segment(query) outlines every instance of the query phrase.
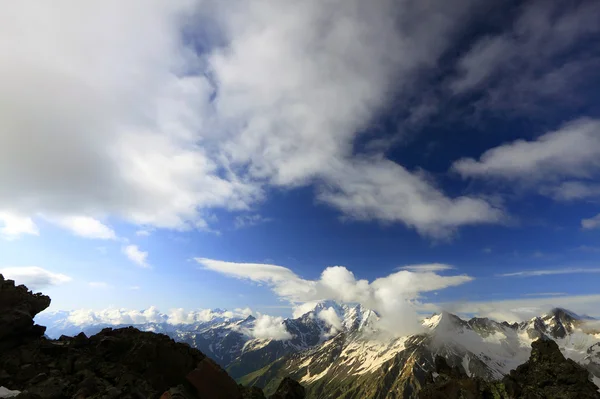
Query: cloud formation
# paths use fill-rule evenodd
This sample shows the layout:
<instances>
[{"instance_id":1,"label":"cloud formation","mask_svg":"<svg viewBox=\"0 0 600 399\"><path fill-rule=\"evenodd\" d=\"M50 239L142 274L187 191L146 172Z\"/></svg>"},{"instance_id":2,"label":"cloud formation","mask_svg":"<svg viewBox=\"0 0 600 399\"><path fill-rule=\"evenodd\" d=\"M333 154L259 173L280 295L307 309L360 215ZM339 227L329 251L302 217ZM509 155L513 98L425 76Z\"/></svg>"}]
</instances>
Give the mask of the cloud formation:
<instances>
[{"instance_id":1,"label":"cloud formation","mask_svg":"<svg viewBox=\"0 0 600 399\"><path fill-rule=\"evenodd\" d=\"M25 234L35 235L35 236L39 235L38 227L30 217L26 217L13 213L4 211L6 212L0 212L0 237L9 240L15 239Z\"/></svg>"},{"instance_id":2,"label":"cloud formation","mask_svg":"<svg viewBox=\"0 0 600 399\"><path fill-rule=\"evenodd\" d=\"M25 267L6 267L0 268L0 272L5 278L14 280L18 284L23 284L32 290L37 290L51 286L63 284L71 281L73 279L66 275L59 273L55 273L40 267L32 266L27 266Z\"/></svg>"},{"instance_id":3,"label":"cloud formation","mask_svg":"<svg viewBox=\"0 0 600 399\"><path fill-rule=\"evenodd\" d=\"M261 315L256 319L254 328L251 331L252 337L260 339L289 340L293 337L287 330L283 321L284 321L282 317L277 317L266 315Z\"/></svg>"},{"instance_id":4,"label":"cloud formation","mask_svg":"<svg viewBox=\"0 0 600 399\"><path fill-rule=\"evenodd\" d=\"M453 94L480 95L475 107L495 112L532 113L544 112L544 106L550 102L559 103L563 108L577 107L585 96L577 96L577 91L589 83L589 78L594 76L600 63L600 56L579 45L600 32L596 19L600 13L600 5L594 1L584 1L566 4L559 1L534 0L519 4L514 11L514 16L504 29L476 37L468 51L460 56L455 67L455 76L449 79L448 86ZM506 10L506 3L497 3Z\"/></svg>"},{"instance_id":5,"label":"cloud formation","mask_svg":"<svg viewBox=\"0 0 600 399\"><path fill-rule=\"evenodd\" d=\"M50 219L50 221L70 231L74 234L85 238L109 240L113 240L117 238L115 232L109 227L97 220L93 218L85 216L67 216L59 218Z\"/></svg>"},{"instance_id":6,"label":"cloud formation","mask_svg":"<svg viewBox=\"0 0 600 399\"><path fill-rule=\"evenodd\" d=\"M407 270L413 272L433 272L449 270L456 269L453 266L445 264L435 263L430 264L426 264L410 265L404 266L397 268L400 270Z\"/></svg>"},{"instance_id":7,"label":"cloud formation","mask_svg":"<svg viewBox=\"0 0 600 399\"><path fill-rule=\"evenodd\" d=\"M504 277L527 277L538 276L551 275L568 274L591 273L600 273L600 268L578 268L573 267L569 268L551 269L534 270L514 272L501 274L497 276Z\"/></svg>"},{"instance_id":8,"label":"cloud formation","mask_svg":"<svg viewBox=\"0 0 600 399\"><path fill-rule=\"evenodd\" d=\"M600 214L590 218L584 219L581 220L581 224L582 228L588 230L595 229L599 227L600 227Z\"/></svg>"},{"instance_id":9,"label":"cloud formation","mask_svg":"<svg viewBox=\"0 0 600 399\"><path fill-rule=\"evenodd\" d=\"M235 317L247 317L247 308L242 312L220 311L205 309L194 310L172 309L165 313L160 312L158 308L153 305L148 308L140 311L121 308L109 308L101 310L82 309L74 310L68 312L67 320L71 323L78 326L97 324L111 324L111 325L156 323L183 324L206 323L217 319L223 320Z\"/></svg>"},{"instance_id":10,"label":"cloud formation","mask_svg":"<svg viewBox=\"0 0 600 399\"><path fill-rule=\"evenodd\" d=\"M127 258L139 266L143 268L150 268L150 266L147 262L148 253L140 250L137 245L128 245L122 248L122 252L127 256Z\"/></svg>"},{"instance_id":11,"label":"cloud formation","mask_svg":"<svg viewBox=\"0 0 600 399\"><path fill-rule=\"evenodd\" d=\"M554 181L561 178L588 178L600 171L600 121L593 119L579 119L565 124L557 130L546 133L532 141L517 140L486 151L478 161L471 158L465 158L453 163L453 169L465 177L474 177L497 178L516 181L536 182L543 181Z\"/></svg>"},{"instance_id":12,"label":"cloud formation","mask_svg":"<svg viewBox=\"0 0 600 399\"><path fill-rule=\"evenodd\" d=\"M456 314L472 315L476 315L480 317L489 317L499 321L525 321L549 311L553 308L560 307L573 311L581 315L600 316L597 304L600 299L600 295L580 295L576 296L551 296L539 298L512 299L493 301L475 301L448 303L430 304L422 305L420 311L438 312L442 309Z\"/></svg>"},{"instance_id":13,"label":"cloud formation","mask_svg":"<svg viewBox=\"0 0 600 399\"><path fill-rule=\"evenodd\" d=\"M420 331L420 325L412 302L423 293L463 284L474 279L468 275L441 276L431 272L422 272L416 273L406 270L402 270L370 282L366 280L357 280L352 272L341 266L327 267L318 280L304 280L288 268L276 265L228 262L203 258L194 258L203 267L229 276L266 284L280 297L293 303L300 303L330 299L350 303L359 303L378 312L381 317L379 324L381 328L394 334L406 334Z\"/></svg>"},{"instance_id":14,"label":"cloud formation","mask_svg":"<svg viewBox=\"0 0 600 399\"><path fill-rule=\"evenodd\" d=\"M319 312L317 316L320 319L326 322L331 328L330 335L332 335L336 332L343 331L342 321L333 307L329 307Z\"/></svg>"},{"instance_id":15,"label":"cloud formation","mask_svg":"<svg viewBox=\"0 0 600 399\"><path fill-rule=\"evenodd\" d=\"M15 4L10 16L0 17L3 38L0 42L2 88L0 102L8 104L0 114L0 212L12 212L26 218L88 218L84 224L70 220L59 224L78 234L107 239L115 234L91 220L117 219L144 226L175 229L210 229L207 214L212 207L233 211L249 211L264 199L269 187L291 188L315 184L319 200L336 208L349 218L403 224L431 237L447 236L462 225L502 222L504 212L478 196L448 196L421 172L410 170L378 153L362 157L353 146L394 97L406 103L413 98L415 78L425 70L434 68L472 11L472 0L435 1L427 6L410 2L349 0L264 3L259 1L131 0L126 8L117 0L80 4L72 0L60 0L51 6ZM19 37L19 50L13 44L13 37ZM31 225L21 231L36 232ZM43 25L27 23L43 19Z\"/></svg>"}]
</instances>

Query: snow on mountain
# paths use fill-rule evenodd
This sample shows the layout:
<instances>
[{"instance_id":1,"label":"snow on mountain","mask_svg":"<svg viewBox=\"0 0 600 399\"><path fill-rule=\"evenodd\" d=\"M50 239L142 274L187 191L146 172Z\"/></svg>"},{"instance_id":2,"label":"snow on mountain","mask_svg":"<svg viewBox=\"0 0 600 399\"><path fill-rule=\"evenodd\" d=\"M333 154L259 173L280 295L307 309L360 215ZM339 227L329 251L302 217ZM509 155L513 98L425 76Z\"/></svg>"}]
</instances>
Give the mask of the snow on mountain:
<instances>
[{"instance_id":1,"label":"snow on mountain","mask_svg":"<svg viewBox=\"0 0 600 399\"><path fill-rule=\"evenodd\" d=\"M431 368L436 355L443 355L451 366L462 367L467 374L488 379L499 378L529 359L532 341L544 335L556 341L564 355L585 366L591 373L594 381L600 381L600 326L596 320L559 308L521 323L498 322L487 318L473 318L467 321L446 311L423 319L423 333L401 337L393 337L377 330L378 314L359 305L322 301L305 308L305 313L299 317L283 320L283 326L292 339L255 338L252 332L256 324L256 318L217 309L199 314L175 314L163 315L152 310L139 312L111 311L104 314L80 314L74 319L69 312L42 313L36 322L48 326L48 334L55 337L61 334L74 335L81 331L92 334L107 326L116 327L132 324L141 329L165 334L199 349L228 369L231 375L248 383L258 384L277 379L277 375L290 375L313 388L325 385L342 386L344 390L356 390L358 396L394 389L416 389ZM395 382L382 386L373 386L371 381L379 379ZM122 321L153 320L139 325Z\"/></svg>"},{"instance_id":2,"label":"snow on mountain","mask_svg":"<svg viewBox=\"0 0 600 399\"><path fill-rule=\"evenodd\" d=\"M589 329L596 322L563 309L554 309L548 313L520 324L495 321L487 318L473 318L467 321L445 311L424 319L422 333L400 338L389 337L372 329L358 328L342 332L320 344L306 350L289 354L257 372L243 378L243 382L261 385L276 380L284 375L289 375L301 381L311 389L320 392L323 398L334 398L336 392L345 392L352 397L386 397L388 392L414 392L423 382L428 370L432 370L434 358L438 355L445 357L451 366L460 367L470 376L477 376L487 379L498 379L527 360L530 356L531 344L537 338L545 336L555 340L565 356L583 365L589 370L594 381L600 381L600 335ZM267 392L274 387L264 386ZM331 396L322 393L332 392Z\"/></svg>"}]
</instances>

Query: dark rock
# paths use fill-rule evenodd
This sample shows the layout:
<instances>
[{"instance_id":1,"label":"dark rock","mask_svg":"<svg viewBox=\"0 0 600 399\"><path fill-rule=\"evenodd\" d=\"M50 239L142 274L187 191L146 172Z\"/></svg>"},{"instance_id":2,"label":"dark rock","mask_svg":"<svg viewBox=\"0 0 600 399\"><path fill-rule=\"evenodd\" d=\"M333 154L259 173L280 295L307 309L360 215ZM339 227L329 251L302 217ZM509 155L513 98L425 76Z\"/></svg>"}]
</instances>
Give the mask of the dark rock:
<instances>
[{"instance_id":1,"label":"dark rock","mask_svg":"<svg viewBox=\"0 0 600 399\"><path fill-rule=\"evenodd\" d=\"M219 366L209 358L205 358L199 363L197 368L189 373L186 378L190 384L194 386L198 395L200 398L223 399L242 399L242 394L236 382Z\"/></svg>"},{"instance_id":2,"label":"dark rock","mask_svg":"<svg viewBox=\"0 0 600 399\"><path fill-rule=\"evenodd\" d=\"M462 398L491 398L498 399L523 398L527 399L546 398L577 399L575 398L600 399L600 394L595 385L590 381L588 371L570 359L565 359L556 343L548 338L542 338L532 343L532 350L530 358L527 362L513 370L502 381L488 382L478 378L469 378L464 375L457 376L458 371L449 371L443 365L439 368L447 375L454 375L450 378L441 378L423 388L419 393L419 398L423 399Z\"/></svg>"},{"instance_id":3,"label":"dark rock","mask_svg":"<svg viewBox=\"0 0 600 399\"><path fill-rule=\"evenodd\" d=\"M282 381L274 394L268 399L304 399L306 394L305 389L301 384L294 380L289 377L285 377Z\"/></svg>"},{"instance_id":4,"label":"dark rock","mask_svg":"<svg viewBox=\"0 0 600 399\"><path fill-rule=\"evenodd\" d=\"M17 346L25 342L36 339L44 335L45 327L39 326L34 326L33 318L50 305L50 298L39 293L35 295L23 285L15 286L14 280L6 280L0 273L0 350L6 350Z\"/></svg>"},{"instance_id":5,"label":"dark rock","mask_svg":"<svg viewBox=\"0 0 600 399\"><path fill-rule=\"evenodd\" d=\"M245 399L265 399L264 393L263 392L260 388L256 387L247 387L239 386L242 391L242 398Z\"/></svg>"}]
</instances>

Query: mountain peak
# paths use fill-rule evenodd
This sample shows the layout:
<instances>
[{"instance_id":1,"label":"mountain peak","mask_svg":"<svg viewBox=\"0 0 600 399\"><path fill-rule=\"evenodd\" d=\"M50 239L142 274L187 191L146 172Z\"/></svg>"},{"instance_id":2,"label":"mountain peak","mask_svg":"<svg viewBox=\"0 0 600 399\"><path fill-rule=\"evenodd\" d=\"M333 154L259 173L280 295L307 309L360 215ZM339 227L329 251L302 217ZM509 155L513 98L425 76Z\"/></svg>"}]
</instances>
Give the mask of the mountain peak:
<instances>
[{"instance_id":1,"label":"mountain peak","mask_svg":"<svg viewBox=\"0 0 600 399\"><path fill-rule=\"evenodd\" d=\"M422 325L431 329L440 330L447 330L459 328L464 327L468 327L468 324L463 320L457 316L444 310L440 313L435 314L428 318L423 321Z\"/></svg>"}]
</instances>

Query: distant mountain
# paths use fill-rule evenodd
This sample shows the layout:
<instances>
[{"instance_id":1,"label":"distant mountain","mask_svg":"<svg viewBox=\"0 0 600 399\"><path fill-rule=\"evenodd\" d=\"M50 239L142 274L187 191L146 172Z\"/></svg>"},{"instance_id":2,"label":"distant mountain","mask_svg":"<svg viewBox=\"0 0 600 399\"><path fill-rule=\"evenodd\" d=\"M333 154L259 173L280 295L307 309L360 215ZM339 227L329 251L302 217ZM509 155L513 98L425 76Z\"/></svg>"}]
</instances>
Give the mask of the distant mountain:
<instances>
[{"instance_id":1,"label":"distant mountain","mask_svg":"<svg viewBox=\"0 0 600 399\"><path fill-rule=\"evenodd\" d=\"M466 375L480 377L486 380L499 379L529 359L532 341L542 337L554 340L564 355L586 367L597 385L600 380L600 334L588 328L589 318L579 316L563 309L554 309L547 314L519 324L500 323L486 318L476 318L466 321L452 314L444 312L423 320L424 332L416 335L387 339L370 331L355 330L341 333L323 343L308 350L290 354L240 379L243 383L263 387L269 394L283 376L290 375L307 387L308 398L413 398L426 382L427 375L434 370L434 359L438 356L444 357L450 366L463 370Z\"/></svg>"},{"instance_id":2,"label":"distant mountain","mask_svg":"<svg viewBox=\"0 0 600 399\"><path fill-rule=\"evenodd\" d=\"M260 386L268 394L273 392L283 378L289 375L306 386L309 398L379 398L414 397L426 381L428 373L433 372L435 356L443 356L450 366L463 370L467 376L481 377L486 380L499 379L529 359L532 341L544 336L555 341L564 355L587 368L596 384L600 384L600 331L593 329L598 324L591 319L560 308L522 323L499 322L486 318L475 318L464 320L450 313L445 312L423 319L423 333L401 337L389 337L376 330L377 313L358 305L344 305L324 300L299 318L283 320L285 327L292 336L291 340L257 339L251 333L256 321L252 316L246 318L218 316L209 321L190 324L148 323L134 326L143 330L164 333L181 342L185 342L207 354L227 369L230 374L244 384ZM72 335L80 330L64 321L65 314L53 314L53 324L48 328L48 333ZM83 326L83 330L92 333L100 330L106 324L92 324ZM225 311L212 311L217 316ZM49 325L42 318L38 323Z\"/></svg>"}]
</instances>

